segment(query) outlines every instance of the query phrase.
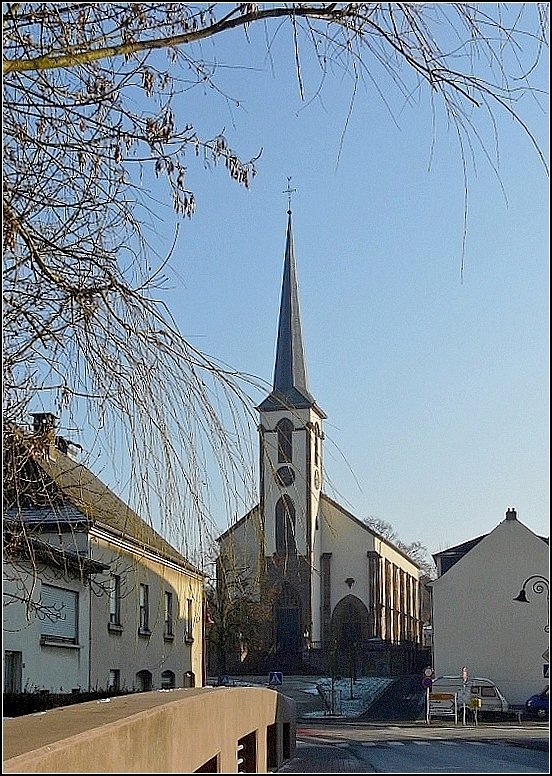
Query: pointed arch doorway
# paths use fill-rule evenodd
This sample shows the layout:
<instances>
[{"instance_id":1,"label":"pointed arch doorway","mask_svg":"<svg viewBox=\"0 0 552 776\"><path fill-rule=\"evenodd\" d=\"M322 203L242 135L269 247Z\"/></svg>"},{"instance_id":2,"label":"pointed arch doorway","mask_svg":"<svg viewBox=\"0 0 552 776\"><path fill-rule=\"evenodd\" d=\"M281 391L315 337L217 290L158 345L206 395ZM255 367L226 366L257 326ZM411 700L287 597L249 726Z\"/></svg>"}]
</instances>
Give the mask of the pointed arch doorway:
<instances>
[{"instance_id":1,"label":"pointed arch doorway","mask_svg":"<svg viewBox=\"0 0 552 776\"><path fill-rule=\"evenodd\" d=\"M331 625L332 638L334 645L336 664L336 668L343 672L349 672L352 666L354 671L357 654L362 648L363 641L367 638L368 633L369 613L364 603L354 595L347 595L337 603L332 614Z\"/></svg>"}]
</instances>

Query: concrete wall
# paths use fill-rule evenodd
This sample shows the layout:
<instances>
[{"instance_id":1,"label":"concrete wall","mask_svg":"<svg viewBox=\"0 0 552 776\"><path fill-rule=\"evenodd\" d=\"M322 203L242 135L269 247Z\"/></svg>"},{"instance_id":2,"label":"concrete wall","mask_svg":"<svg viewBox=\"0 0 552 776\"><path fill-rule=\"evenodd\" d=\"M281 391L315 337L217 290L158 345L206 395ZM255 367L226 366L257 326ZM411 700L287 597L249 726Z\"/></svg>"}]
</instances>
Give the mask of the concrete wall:
<instances>
[{"instance_id":1,"label":"concrete wall","mask_svg":"<svg viewBox=\"0 0 552 776\"><path fill-rule=\"evenodd\" d=\"M295 701L272 689L250 687L228 688L217 687L196 689L151 692L80 704L51 710L42 714L4 720L3 741L3 773L238 773L237 746L241 739L249 748L248 772L267 773L295 755Z\"/></svg>"}]
</instances>

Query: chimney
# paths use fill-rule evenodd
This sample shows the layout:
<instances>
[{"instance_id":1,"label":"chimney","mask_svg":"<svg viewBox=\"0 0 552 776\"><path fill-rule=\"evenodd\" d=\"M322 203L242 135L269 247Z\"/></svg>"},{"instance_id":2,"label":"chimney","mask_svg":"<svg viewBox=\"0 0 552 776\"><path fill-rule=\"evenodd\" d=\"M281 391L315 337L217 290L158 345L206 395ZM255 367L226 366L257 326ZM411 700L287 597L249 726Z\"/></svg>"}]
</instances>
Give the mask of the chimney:
<instances>
[{"instance_id":1,"label":"chimney","mask_svg":"<svg viewBox=\"0 0 552 776\"><path fill-rule=\"evenodd\" d=\"M511 508L509 508L506 512L505 519L508 520L516 520L517 518L517 513L515 509Z\"/></svg>"},{"instance_id":2,"label":"chimney","mask_svg":"<svg viewBox=\"0 0 552 776\"><path fill-rule=\"evenodd\" d=\"M39 434L43 434L55 430L56 424L58 418L54 414L47 412L43 413L32 413L33 419L33 432Z\"/></svg>"}]
</instances>

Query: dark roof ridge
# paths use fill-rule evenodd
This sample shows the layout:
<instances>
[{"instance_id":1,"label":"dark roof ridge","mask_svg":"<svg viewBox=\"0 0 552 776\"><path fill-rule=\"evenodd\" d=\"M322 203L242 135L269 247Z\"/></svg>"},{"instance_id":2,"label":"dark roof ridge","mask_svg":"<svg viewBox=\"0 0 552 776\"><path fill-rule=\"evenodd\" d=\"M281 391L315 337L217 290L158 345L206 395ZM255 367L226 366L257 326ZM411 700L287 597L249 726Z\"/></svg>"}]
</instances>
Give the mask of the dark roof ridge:
<instances>
[{"instance_id":1,"label":"dark roof ridge","mask_svg":"<svg viewBox=\"0 0 552 776\"><path fill-rule=\"evenodd\" d=\"M30 456L54 485L57 493L87 519L115 535L124 536L132 543L178 565L195 574L203 577L203 572L197 568L103 482L85 465L69 456L57 447L51 446L49 457L30 450ZM19 438L29 451L29 444L35 436L18 429Z\"/></svg>"}]
</instances>

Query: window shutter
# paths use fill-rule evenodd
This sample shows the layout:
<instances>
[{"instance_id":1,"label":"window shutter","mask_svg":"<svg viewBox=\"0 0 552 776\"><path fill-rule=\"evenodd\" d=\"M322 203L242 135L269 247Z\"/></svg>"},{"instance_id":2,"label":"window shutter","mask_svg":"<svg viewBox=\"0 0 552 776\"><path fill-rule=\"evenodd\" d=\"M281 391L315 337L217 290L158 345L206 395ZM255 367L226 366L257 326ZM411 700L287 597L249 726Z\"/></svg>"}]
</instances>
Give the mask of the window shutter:
<instances>
[{"instance_id":1,"label":"window shutter","mask_svg":"<svg viewBox=\"0 0 552 776\"><path fill-rule=\"evenodd\" d=\"M42 585L41 604L44 610L40 614L42 621L41 631L42 635L68 639L77 641L78 592L46 585Z\"/></svg>"}]
</instances>

